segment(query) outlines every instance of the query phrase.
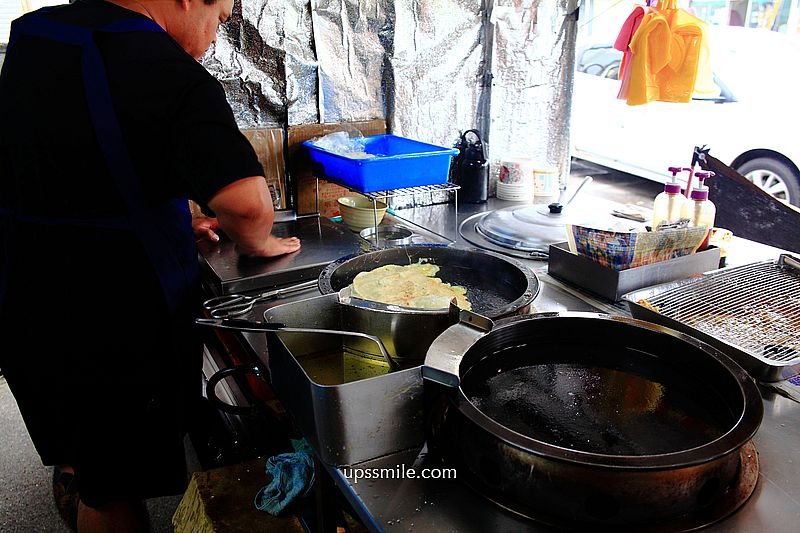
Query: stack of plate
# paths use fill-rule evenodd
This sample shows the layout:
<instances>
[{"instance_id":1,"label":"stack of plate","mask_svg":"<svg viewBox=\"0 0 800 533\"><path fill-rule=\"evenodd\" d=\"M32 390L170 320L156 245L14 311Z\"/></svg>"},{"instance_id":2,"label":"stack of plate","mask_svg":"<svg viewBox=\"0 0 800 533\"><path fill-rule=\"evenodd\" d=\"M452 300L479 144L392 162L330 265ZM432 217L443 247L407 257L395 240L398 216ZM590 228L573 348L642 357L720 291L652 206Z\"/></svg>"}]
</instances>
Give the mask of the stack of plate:
<instances>
[{"instance_id":1,"label":"stack of plate","mask_svg":"<svg viewBox=\"0 0 800 533\"><path fill-rule=\"evenodd\" d=\"M524 180L526 181L515 183L505 183L501 181L498 181L497 186L497 198L503 200L519 202L525 202L532 203L534 196L534 189L532 180Z\"/></svg>"}]
</instances>

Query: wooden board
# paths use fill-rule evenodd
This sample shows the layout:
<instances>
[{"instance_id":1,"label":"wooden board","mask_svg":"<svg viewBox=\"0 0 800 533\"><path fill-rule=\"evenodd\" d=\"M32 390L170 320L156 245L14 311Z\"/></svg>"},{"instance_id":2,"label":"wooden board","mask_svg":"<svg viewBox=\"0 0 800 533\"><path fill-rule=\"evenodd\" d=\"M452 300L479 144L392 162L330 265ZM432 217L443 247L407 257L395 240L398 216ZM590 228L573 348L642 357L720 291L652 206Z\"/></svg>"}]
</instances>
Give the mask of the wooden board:
<instances>
[{"instance_id":1,"label":"wooden board","mask_svg":"<svg viewBox=\"0 0 800 533\"><path fill-rule=\"evenodd\" d=\"M304 141L342 130L341 122L328 124L313 124L294 126L288 128L287 168L297 191L297 197L296 210L298 215L318 213L322 216L329 217L338 212L336 201L339 197L349 194L348 190L338 185L321 180L319 182L319 209L317 203L316 179L313 175L307 151L302 145ZM346 124L357 128L365 136L383 134L387 132L386 124L384 119L375 119L370 121L350 122Z\"/></svg>"},{"instance_id":2,"label":"wooden board","mask_svg":"<svg viewBox=\"0 0 800 533\"><path fill-rule=\"evenodd\" d=\"M715 226L731 230L734 235L779 248L800 253L800 211L797 207L781 202L756 186L730 167L713 157L706 155L704 161L700 160L700 165L703 169L713 171L716 175L708 181L710 200L714 202L717 209Z\"/></svg>"},{"instance_id":3,"label":"wooden board","mask_svg":"<svg viewBox=\"0 0 800 533\"><path fill-rule=\"evenodd\" d=\"M266 457L247 462L193 474L188 487L172 519L174 531L178 533L234 533L273 532L300 533L305 531L300 521L294 516L276 517L256 509L253 502L256 494L261 487L267 485L269 481L265 472Z\"/></svg>"},{"instance_id":4,"label":"wooden board","mask_svg":"<svg viewBox=\"0 0 800 533\"><path fill-rule=\"evenodd\" d=\"M256 128L240 130L247 137L257 154L259 161L264 168L265 178L269 187L275 209L286 209L287 203L285 184L284 141L284 131L280 128Z\"/></svg>"}]
</instances>

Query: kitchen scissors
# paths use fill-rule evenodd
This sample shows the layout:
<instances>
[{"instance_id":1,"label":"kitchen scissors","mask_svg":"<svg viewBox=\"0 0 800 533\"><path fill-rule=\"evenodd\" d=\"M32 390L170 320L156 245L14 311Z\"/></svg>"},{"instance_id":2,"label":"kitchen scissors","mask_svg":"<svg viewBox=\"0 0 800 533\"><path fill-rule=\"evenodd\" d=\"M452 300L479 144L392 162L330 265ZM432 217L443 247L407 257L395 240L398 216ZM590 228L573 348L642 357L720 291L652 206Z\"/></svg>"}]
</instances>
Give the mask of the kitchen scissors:
<instances>
[{"instance_id":1,"label":"kitchen scissors","mask_svg":"<svg viewBox=\"0 0 800 533\"><path fill-rule=\"evenodd\" d=\"M231 294L210 298L203 303L203 308L208 311L211 317L216 318L227 318L239 316L249 313L257 303L275 298L292 293L297 292L317 286L317 279L294 285L265 292L255 296L250 296L239 294Z\"/></svg>"}]
</instances>

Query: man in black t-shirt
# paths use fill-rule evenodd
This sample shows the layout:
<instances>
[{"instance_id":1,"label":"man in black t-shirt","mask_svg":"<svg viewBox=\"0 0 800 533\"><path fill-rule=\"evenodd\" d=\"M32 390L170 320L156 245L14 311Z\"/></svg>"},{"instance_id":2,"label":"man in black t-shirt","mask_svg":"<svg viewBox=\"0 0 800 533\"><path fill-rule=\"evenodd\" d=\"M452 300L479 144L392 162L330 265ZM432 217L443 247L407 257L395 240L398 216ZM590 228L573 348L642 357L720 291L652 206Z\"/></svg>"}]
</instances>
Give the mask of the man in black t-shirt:
<instances>
[{"instance_id":1,"label":"man in black t-shirt","mask_svg":"<svg viewBox=\"0 0 800 533\"><path fill-rule=\"evenodd\" d=\"M280 239L271 235L274 213L263 173L252 147L238 129L220 84L196 61L214 41L218 26L230 16L234 0L79 0L73 4L35 12L15 20L0 82L0 363L43 464L57 466L75 481L64 496L79 491L78 529L88 531L135 531L147 528L141 499L183 491L186 481L183 450L184 408L200 391L201 348L192 319L199 315L199 284L194 239L186 197L215 213L216 220L196 228L199 235L209 235L219 226L246 255L269 257L294 252L301 246L296 238Z\"/></svg>"}]
</instances>

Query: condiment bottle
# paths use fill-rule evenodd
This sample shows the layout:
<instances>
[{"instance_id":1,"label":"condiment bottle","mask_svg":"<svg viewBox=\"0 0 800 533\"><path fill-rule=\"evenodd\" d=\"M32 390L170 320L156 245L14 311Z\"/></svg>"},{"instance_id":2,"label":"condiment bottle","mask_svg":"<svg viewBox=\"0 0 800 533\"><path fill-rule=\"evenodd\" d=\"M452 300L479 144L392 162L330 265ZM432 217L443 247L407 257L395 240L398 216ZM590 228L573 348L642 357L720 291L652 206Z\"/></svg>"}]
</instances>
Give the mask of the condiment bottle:
<instances>
[{"instance_id":1,"label":"condiment bottle","mask_svg":"<svg viewBox=\"0 0 800 533\"><path fill-rule=\"evenodd\" d=\"M715 205L708 199L709 193L708 187L704 185L704 181L715 174L712 172L697 172L695 175L698 181L697 186L691 192L689 199L684 205L681 212L681 219L689 219L689 226L705 226L707 230L706 236L697 251L703 250L707 247L711 231L714 225L716 210Z\"/></svg>"},{"instance_id":2,"label":"condiment bottle","mask_svg":"<svg viewBox=\"0 0 800 533\"><path fill-rule=\"evenodd\" d=\"M677 174L686 169L679 167L669 167L668 171L672 173L671 181L665 184L664 191L658 194L654 201L652 228L657 231L659 224L673 224L678 222L681 218L681 213L683 205L688 201L681 193L681 187L677 180Z\"/></svg>"}]
</instances>

